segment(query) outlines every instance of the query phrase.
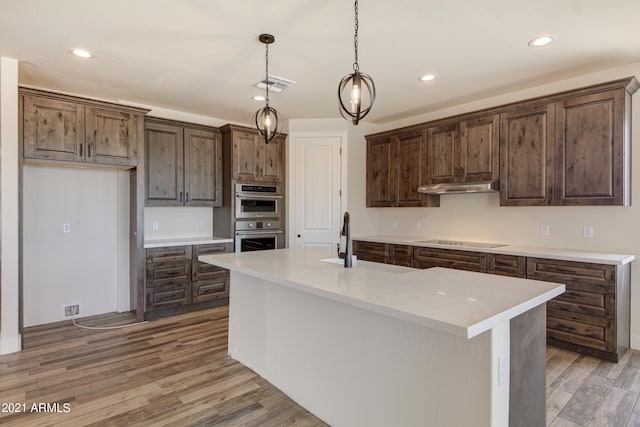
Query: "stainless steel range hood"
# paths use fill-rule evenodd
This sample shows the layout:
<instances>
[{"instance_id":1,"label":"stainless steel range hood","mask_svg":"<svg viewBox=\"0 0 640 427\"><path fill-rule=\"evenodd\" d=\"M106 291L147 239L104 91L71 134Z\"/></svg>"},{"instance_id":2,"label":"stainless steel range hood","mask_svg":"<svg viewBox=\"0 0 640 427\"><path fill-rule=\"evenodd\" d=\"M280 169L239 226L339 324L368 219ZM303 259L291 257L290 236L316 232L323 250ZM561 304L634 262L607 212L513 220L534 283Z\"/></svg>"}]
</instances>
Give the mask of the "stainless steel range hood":
<instances>
[{"instance_id":1,"label":"stainless steel range hood","mask_svg":"<svg viewBox=\"0 0 640 427\"><path fill-rule=\"evenodd\" d=\"M444 194L482 193L499 191L499 181L487 181L463 183L453 183L441 184L423 185L418 188L418 192L428 194L435 194L439 195Z\"/></svg>"}]
</instances>

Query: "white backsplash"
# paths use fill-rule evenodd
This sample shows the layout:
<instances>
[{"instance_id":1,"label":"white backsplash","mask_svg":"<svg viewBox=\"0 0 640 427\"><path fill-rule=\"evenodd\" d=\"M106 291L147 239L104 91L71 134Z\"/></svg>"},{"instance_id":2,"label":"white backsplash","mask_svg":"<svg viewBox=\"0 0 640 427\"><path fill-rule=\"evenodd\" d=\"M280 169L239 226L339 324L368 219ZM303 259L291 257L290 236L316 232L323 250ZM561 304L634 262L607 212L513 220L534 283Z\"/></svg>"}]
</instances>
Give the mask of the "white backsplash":
<instances>
[{"instance_id":1,"label":"white backsplash","mask_svg":"<svg viewBox=\"0 0 640 427\"><path fill-rule=\"evenodd\" d=\"M191 238L205 238L213 236L213 221L214 209L209 207L145 207L145 223L144 227L145 241L164 239Z\"/></svg>"}]
</instances>

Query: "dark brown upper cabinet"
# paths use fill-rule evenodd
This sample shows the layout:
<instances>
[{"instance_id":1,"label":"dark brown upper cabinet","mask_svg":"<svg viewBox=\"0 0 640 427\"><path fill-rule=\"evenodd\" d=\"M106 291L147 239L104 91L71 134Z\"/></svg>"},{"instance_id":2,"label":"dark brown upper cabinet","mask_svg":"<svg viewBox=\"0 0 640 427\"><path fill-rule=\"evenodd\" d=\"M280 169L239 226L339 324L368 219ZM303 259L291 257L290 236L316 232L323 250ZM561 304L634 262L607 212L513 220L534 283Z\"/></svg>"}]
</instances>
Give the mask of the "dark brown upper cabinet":
<instances>
[{"instance_id":1,"label":"dark brown upper cabinet","mask_svg":"<svg viewBox=\"0 0 640 427\"><path fill-rule=\"evenodd\" d=\"M555 125L555 104L544 104L520 108L508 113L502 113L501 120L500 153L501 160L500 187L501 205L511 205L515 206L524 205L530 206L551 204L553 185L553 144Z\"/></svg>"},{"instance_id":2,"label":"dark brown upper cabinet","mask_svg":"<svg viewBox=\"0 0 640 427\"><path fill-rule=\"evenodd\" d=\"M463 182L471 182L495 180L499 179L499 114L492 114L484 117L462 121L459 125L460 131L459 157L457 163L459 170L458 176L463 175Z\"/></svg>"},{"instance_id":3,"label":"dark brown upper cabinet","mask_svg":"<svg viewBox=\"0 0 640 427\"><path fill-rule=\"evenodd\" d=\"M430 184L472 182L494 180L499 179L499 114L492 114L478 118L471 118L452 123L433 126L428 128L428 168L430 172L425 183Z\"/></svg>"},{"instance_id":4,"label":"dark brown upper cabinet","mask_svg":"<svg viewBox=\"0 0 640 427\"><path fill-rule=\"evenodd\" d=\"M78 162L126 168L135 167L137 163L138 136L145 111L117 105L62 95L21 88L23 147L23 157L29 161Z\"/></svg>"},{"instance_id":5,"label":"dark brown upper cabinet","mask_svg":"<svg viewBox=\"0 0 640 427\"><path fill-rule=\"evenodd\" d=\"M145 205L150 206L222 206L222 151L220 134L217 129L164 120L148 119L145 124L146 164L146 194Z\"/></svg>"},{"instance_id":6,"label":"dark brown upper cabinet","mask_svg":"<svg viewBox=\"0 0 640 427\"><path fill-rule=\"evenodd\" d=\"M367 139L367 206L386 207L402 207L439 206L439 196L421 194L417 190L426 178L427 160L426 136L424 130L418 129L413 131L395 133L376 138Z\"/></svg>"},{"instance_id":7,"label":"dark brown upper cabinet","mask_svg":"<svg viewBox=\"0 0 640 427\"><path fill-rule=\"evenodd\" d=\"M630 130L631 96L640 86L635 78L629 78L549 97L544 105L530 104L501 114L501 205L630 205Z\"/></svg>"},{"instance_id":8,"label":"dark brown upper cabinet","mask_svg":"<svg viewBox=\"0 0 640 427\"><path fill-rule=\"evenodd\" d=\"M630 140L629 129L624 127L630 122L630 109L625 109L625 87L592 94L573 97L560 101L556 105L555 172L555 205L629 205L630 191Z\"/></svg>"},{"instance_id":9,"label":"dark brown upper cabinet","mask_svg":"<svg viewBox=\"0 0 640 427\"><path fill-rule=\"evenodd\" d=\"M367 136L367 206L440 206L434 199L417 199L413 183L436 184L500 180L500 204L504 206L597 205L630 205L630 134L631 96L640 86L635 76L606 83L547 96Z\"/></svg>"},{"instance_id":10,"label":"dark brown upper cabinet","mask_svg":"<svg viewBox=\"0 0 640 427\"><path fill-rule=\"evenodd\" d=\"M435 126L427 128L427 156L428 172L426 178L426 184L450 183L459 181L461 173L460 168L457 164L456 160L459 143L459 139L458 128L456 124L448 125Z\"/></svg>"},{"instance_id":11,"label":"dark brown upper cabinet","mask_svg":"<svg viewBox=\"0 0 640 427\"><path fill-rule=\"evenodd\" d=\"M232 161L232 178L237 181L248 182L258 182L279 183L284 182L284 150L286 135L280 134L267 144L260 137L256 129L230 125L225 125L222 130L224 144L230 144Z\"/></svg>"}]
</instances>

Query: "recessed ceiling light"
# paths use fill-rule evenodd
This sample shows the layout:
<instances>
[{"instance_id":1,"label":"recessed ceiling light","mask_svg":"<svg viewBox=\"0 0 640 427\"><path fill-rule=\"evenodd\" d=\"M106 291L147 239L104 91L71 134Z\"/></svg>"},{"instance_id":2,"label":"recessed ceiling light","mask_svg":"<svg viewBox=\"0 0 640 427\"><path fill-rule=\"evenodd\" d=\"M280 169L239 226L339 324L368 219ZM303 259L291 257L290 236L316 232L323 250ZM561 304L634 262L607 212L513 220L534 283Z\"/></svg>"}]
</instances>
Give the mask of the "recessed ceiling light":
<instances>
[{"instance_id":1,"label":"recessed ceiling light","mask_svg":"<svg viewBox=\"0 0 640 427\"><path fill-rule=\"evenodd\" d=\"M419 80L424 81L430 81L436 78L434 74L427 74L420 77L419 76Z\"/></svg>"},{"instance_id":2,"label":"recessed ceiling light","mask_svg":"<svg viewBox=\"0 0 640 427\"><path fill-rule=\"evenodd\" d=\"M78 48L73 48L75 49L70 49L70 53L74 55L75 56L83 58L92 58L94 55L89 51L84 49Z\"/></svg>"},{"instance_id":3,"label":"recessed ceiling light","mask_svg":"<svg viewBox=\"0 0 640 427\"><path fill-rule=\"evenodd\" d=\"M256 101L264 101L265 99L265 97L263 96L257 95L259 96L255 96L252 98Z\"/></svg>"},{"instance_id":4,"label":"recessed ceiling light","mask_svg":"<svg viewBox=\"0 0 640 427\"><path fill-rule=\"evenodd\" d=\"M556 35L544 35L533 39L528 42L529 47L541 47L546 45L552 42L556 39Z\"/></svg>"}]
</instances>

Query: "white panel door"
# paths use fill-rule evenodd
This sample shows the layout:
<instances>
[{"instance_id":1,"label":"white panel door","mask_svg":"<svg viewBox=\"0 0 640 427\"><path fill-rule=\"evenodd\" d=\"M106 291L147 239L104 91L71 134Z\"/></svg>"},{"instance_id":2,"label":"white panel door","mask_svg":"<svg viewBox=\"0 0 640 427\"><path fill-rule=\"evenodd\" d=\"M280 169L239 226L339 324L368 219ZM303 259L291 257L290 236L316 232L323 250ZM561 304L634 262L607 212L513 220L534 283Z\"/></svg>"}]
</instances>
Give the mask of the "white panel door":
<instances>
[{"instance_id":1,"label":"white panel door","mask_svg":"<svg viewBox=\"0 0 640 427\"><path fill-rule=\"evenodd\" d=\"M295 172L293 210L292 220L293 246L298 247L336 251L342 224L341 201L341 152L342 136L297 136L293 142L295 146L295 158L294 168Z\"/></svg>"}]
</instances>

